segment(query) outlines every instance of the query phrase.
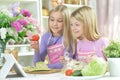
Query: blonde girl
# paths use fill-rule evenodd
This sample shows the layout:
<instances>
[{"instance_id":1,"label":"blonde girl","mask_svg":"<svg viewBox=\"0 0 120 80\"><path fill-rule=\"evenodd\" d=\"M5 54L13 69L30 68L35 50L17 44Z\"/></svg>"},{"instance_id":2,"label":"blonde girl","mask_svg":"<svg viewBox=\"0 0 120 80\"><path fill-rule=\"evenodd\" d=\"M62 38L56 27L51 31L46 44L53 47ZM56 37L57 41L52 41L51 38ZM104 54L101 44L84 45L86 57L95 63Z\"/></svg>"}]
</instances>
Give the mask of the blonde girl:
<instances>
[{"instance_id":1,"label":"blonde girl","mask_svg":"<svg viewBox=\"0 0 120 80\"><path fill-rule=\"evenodd\" d=\"M73 33L77 39L76 51L75 58L80 61L82 61L86 63L88 63L93 56L101 57L106 60L106 57L104 55L103 50L108 44L108 40L102 37L98 30L97 19L96 20L96 15L94 11L91 7L87 6L83 6L81 7L76 10L71 14L71 18L70 23L71 29Z\"/></svg>"},{"instance_id":2,"label":"blonde girl","mask_svg":"<svg viewBox=\"0 0 120 80\"><path fill-rule=\"evenodd\" d=\"M72 34L70 28L70 16L69 11L67 7L63 5L59 5L52 10L51 11L49 15L48 24L49 25L48 30L46 33L45 32L41 38L41 41L39 47L38 46L38 42L35 42L31 43L31 45L35 50L36 52L34 56L34 63L41 61L44 61L46 56L48 55L48 56L50 63L48 65L49 68L57 68L61 69L63 66L60 60L60 57L64 55L65 52L68 52L69 54L68 56L72 58L73 49L72 45L73 45L72 43L74 42L72 36Z\"/></svg>"}]
</instances>

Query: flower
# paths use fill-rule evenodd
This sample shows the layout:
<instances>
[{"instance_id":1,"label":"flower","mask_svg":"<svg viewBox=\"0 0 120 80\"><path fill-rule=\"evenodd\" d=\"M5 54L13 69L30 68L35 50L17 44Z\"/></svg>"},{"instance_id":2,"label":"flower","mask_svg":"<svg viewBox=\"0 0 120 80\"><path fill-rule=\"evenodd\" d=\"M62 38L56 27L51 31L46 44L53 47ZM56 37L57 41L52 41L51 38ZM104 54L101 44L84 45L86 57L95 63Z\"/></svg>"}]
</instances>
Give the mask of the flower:
<instances>
[{"instance_id":1,"label":"flower","mask_svg":"<svg viewBox=\"0 0 120 80\"><path fill-rule=\"evenodd\" d=\"M19 6L20 4L21 3L17 2L13 4L7 9L4 9L0 11L0 40L1 40L6 43L11 39L12 39L16 42L20 42L24 40L24 36L25 37L27 36L27 32L30 32L34 34L35 30L34 32L34 26L37 26L38 25L38 21L32 17L32 16L29 10L25 9L21 9Z\"/></svg>"},{"instance_id":2,"label":"flower","mask_svg":"<svg viewBox=\"0 0 120 80\"><path fill-rule=\"evenodd\" d=\"M30 17L31 15L31 13L26 9L22 9L21 11L22 12L20 13L26 17Z\"/></svg>"}]
</instances>

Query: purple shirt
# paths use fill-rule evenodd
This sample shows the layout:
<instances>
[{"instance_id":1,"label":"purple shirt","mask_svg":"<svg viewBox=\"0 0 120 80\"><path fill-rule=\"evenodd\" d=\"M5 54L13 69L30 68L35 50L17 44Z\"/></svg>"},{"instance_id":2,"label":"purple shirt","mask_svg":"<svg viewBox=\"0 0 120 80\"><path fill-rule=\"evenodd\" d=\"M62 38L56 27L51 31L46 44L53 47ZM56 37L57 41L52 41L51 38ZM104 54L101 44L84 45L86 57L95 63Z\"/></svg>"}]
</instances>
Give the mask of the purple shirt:
<instances>
[{"instance_id":1,"label":"purple shirt","mask_svg":"<svg viewBox=\"0 0 120 80\"><path fill-rule=\"evenodd\" d=\"M54 38L50 32L46 32L46 33L42 35L44 36L42 36L40 45L39 49L39 53L36 53L35 51L34 58L34 64L36 64L36 62L43 61L44 61L46 56L47 56L47 50L48 46L54 45L60 43L62 43L62 36L55 37ZM48 64L48 67L51 68L62 68L63 67L61 63L57 63L55 64ZM70 57L72 57L72 53L71 52ZM66 51L65 49L64 52Z\"/></svg>"},{"instance_id":2,"label":"purple shirt","mask_svg":"<svg viewBox=\"0 0 120 80\"><path fill-rule=\"evenodd\" d=\"M93 47L95 51L97 56L100 57L104 57L102 58L106 59L104 54L103 51L106 46L108 46L109 42L108 40L104 38L101 38L95 41L85 41L81 40L77 42L77 50L82 51L88 51L93 50ZM77 55L75 55L75 58L77 58ZM77 51L76 52L77 54Z\"/></svg>"}]
</instances>

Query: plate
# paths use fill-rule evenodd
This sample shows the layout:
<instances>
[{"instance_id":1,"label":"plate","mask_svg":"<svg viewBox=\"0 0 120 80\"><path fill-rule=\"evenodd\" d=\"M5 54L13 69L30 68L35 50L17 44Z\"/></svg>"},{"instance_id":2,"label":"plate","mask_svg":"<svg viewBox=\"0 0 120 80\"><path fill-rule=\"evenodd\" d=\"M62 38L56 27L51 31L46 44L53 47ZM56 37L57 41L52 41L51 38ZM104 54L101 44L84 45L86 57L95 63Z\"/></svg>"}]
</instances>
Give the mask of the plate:
<instances>
[{"instance_id":1,"label":"plate","mask_svg":"<svg viewBox=\"0 0 120 80\"><path fill-rule=\"evenodd\" d=\"M63 77L67 80L92 80L103 77L105 75L99 75L97 76L65 76Z\"/></svg>"},{"instance_id":2,"label":"plate","mask_svg":"<svg viewBox=\"0 0 120 80\"><path fill-rule=\"evenodd\" d=\"M31 71L23 70L27 73L32 74L47 74L59 72L62 70L59 69L52 69L48 70L41 70Z\"/></svg>"}]
</instances>

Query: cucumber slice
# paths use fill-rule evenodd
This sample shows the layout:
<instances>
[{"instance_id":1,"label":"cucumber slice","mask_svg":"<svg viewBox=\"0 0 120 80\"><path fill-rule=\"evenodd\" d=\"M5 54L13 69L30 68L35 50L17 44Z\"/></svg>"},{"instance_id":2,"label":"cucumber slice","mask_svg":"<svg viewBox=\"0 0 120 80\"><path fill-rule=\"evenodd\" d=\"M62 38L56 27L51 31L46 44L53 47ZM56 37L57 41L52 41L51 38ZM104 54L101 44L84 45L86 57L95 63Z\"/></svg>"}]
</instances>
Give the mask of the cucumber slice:
<instances>
[{"instance_id":1,"label":"cucumber slice","mask_svg":"<svg viewBox=\"0 0 120 80\"><path fill-rule=\"evenodd\" d=\"M73 76L82 76L81 70L76 70L70 75Z\"/></svg>"}]
</instances>

